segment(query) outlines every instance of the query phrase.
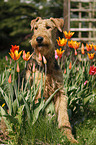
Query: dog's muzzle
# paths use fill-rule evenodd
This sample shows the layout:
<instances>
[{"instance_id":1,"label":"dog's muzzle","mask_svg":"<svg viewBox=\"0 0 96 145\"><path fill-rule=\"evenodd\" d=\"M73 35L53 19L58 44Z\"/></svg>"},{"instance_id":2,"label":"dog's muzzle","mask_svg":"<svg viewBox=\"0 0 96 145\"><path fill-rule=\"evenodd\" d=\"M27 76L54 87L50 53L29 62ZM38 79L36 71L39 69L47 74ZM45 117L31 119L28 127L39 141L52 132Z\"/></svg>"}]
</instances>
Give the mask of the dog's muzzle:
<instances>
[{"instance_id":1,"label":"dog's muzzle","mask_svg":"<svg viewBox=\"0 0 96 145\"><path fill-rule=\"evenodd\" d=\"M39 43L37 44L41 44L43 40L43 37L39 36L36 38L36 41Z\"/></svg>"},{"instance_id":2,"label":"dog's muzzle","mask_svg":"<svg viewBox=\"0 0 96 145\"><path fill-rule=\"evenodd\" d=\"M45 39L41 36L39 36L36 38L37 44L37 48L38 46L41 50L42 47L48 47L48 44L46 42L45 44L43 40Z\"/></svg>"}]
</instances>

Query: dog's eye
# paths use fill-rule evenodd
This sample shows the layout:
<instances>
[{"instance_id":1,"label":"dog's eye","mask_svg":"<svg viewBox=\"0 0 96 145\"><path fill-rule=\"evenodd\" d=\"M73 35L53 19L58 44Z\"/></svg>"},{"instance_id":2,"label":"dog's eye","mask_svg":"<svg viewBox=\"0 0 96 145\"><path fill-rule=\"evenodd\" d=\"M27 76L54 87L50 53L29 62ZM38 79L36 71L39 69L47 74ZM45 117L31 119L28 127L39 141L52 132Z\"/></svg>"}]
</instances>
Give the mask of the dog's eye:
<instances>
[{"instance_id":1,"label":"dog's eye","mask_svg":"<svg viewBox=\"0 0 96 145\"><path fill-rule=\"evenodd\" d=\"M46 26L46 29L50 29L51 27L50 26Z\"/></svg>"},{"instance_id":2,"label":"dog's eye","mask_svg":"<svg viewBox=\"0 0 96 145\"><path fill-rule=\"evenodd\" d=\"M39 27L35 27L35 30L39 29L37 28Z\"/></svg>"}]
</instances>

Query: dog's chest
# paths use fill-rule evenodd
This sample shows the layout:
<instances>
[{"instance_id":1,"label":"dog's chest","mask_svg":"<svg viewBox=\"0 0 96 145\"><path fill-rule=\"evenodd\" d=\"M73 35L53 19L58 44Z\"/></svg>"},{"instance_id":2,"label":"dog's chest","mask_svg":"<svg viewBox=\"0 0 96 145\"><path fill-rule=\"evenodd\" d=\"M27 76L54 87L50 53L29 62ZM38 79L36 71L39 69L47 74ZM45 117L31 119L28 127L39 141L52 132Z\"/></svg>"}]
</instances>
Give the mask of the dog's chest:
<instances>
[{"instance_id":1,"label":"dog's chest","mask_svg":"<svg viewBox=\"0 0 96 145\"><path fill-rule=\"evenodd\" d=\"M56 89L60 88L62 84L62 73L56 62L54 60L54 64L51 66L47 63L46 67L45 68L44 64L40 63L42 64L38 63L37 59L31 59L28 64L27 66L26 77L27 81L29 77L30 76L30 84L32 85L36 84L35 85L36 90L38 87L38 90L36 94L36 98L38 101L39 97L40 99L43 91L43 96L45 99L46 101L50 96L51 95L52 95ZM33 65L35 63L35 70L33 73L33 67L34 65ZM56 98L57 94L53 97ZM31 77L30 75L31 74Z\"/></svg>"},{"instance_id":2,"label":"dog's chest","mask_svg":"<svg viewBox=\"0 0 96 145\"><path fill-rule=\"evenodd\" d=\"M36 71L36 72L32 74L32 79L34 84L35 83L37 88L38 87L39 87L38 92L36 98L36 99L41 98L41 93L43 90L43 96L45 99L46 100L56 89L56 84L55 80L52 76L52 75L47 74L47 75L43 72L41 72L37 70Z\"/></svg>"}]
</instances>

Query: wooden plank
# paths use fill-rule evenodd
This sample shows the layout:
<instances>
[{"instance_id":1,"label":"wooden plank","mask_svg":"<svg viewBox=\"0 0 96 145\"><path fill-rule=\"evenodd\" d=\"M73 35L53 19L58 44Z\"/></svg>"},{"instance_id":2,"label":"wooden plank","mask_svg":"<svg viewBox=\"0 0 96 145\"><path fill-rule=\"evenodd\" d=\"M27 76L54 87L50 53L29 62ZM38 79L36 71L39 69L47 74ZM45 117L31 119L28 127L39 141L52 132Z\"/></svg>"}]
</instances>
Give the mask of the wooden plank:
<instances>
[{"instance_id":1,"label":"wooden plank","mask_svg":"<svg viewBox=\"0 0 96 145\"><path fill-rule=\"evenodd\" d=\"M93 0L71 0L71 2L83 2L84 3L89 2L93 2ZM96 3L96 0L94 0L95 1Z\"/></svg>"},{"instance_id":2,"label":"wooden plank","mask_svg":"<svg viewBox=\"0 0 96 145\"><path fill-rule=\"evenodd\" d=\"M89 14L89 18L90 20L92 16L92 12L87 13ZM89 5L89 9L92 9L92 5L90 1ZM92 24L89 20L89 28L93 27L92 26ZM89 38L91 38L91 31L89 31Z\"/></svg>"},{"instance_id":3,"label":"wooden plank","mask_svg":"<svg viewBox=\"0 0 96 145\"><path fill-rule=\"evenodd\" d=\"M96 11L95 13L96 7L96 2L93 1L93 7L92 11L93 9L92 14L94 18L96 13ZM96 37L96 31L93 31L93 37ZM94 25L93 24L93 28L94 30L96 26Z\"/></svg>"},{"instance_id":4,"label":"wooden plank","mask_svg":"<svg viewBox=\"0 0 96 145\"><path fill-rule=\"evenodd\" d=\"M96 31L96 28L70 28L70 31L83 31L81 32L89 31L93 31L91 32Z\"/></svg>"},{"instance_id":5,"label":"wooden plank","mask_svg":"<svg viewBox=\"0 0 96 145\"><path fill-rule=\"evenodd\" d=\"M81 31L79 31L78 36L80 39L81 37ZM81 1L79 4L79 9L81 9L82 5ZM79 19L81 19L81 10L79 13ZM81 22L79 20L79 28L81 28Z\"/></svg>"},{"instance_id":6,"label":"wooden plank","mask_svg":"<svg viewBox=\"0 0 96 145\"><path fill-rule=\"evenodd\" d=\"M71 12L80 12L78 11L85 12L91 12L89 11L94 12L92 11L96 12L96 9L92 10L93 9L88 9L80 8L82 9L78 8L80 9L70 9Z\"/></svg>"},{"instance_id":7,"label":"wooden plank","mask_svg":"<svg viewBox=\"0 0 96 145\"><path fill-rule=\"evenodd\" d=\"M88 18L90 19L86 18L87 19L83 18L79 19L80 18L71 18L70 21L79 21L77 22L82 21L80 22L84 21L87 22L91 21L92 22L96 22L96 18L92 19L94 18Z\"/></svg>"},{"instance_id":8,"label":"wooden plank","mask_svg":"<svg viewBox=\"0 0 96 145\"><path fill-rule=\"evenodd\" d=\"M68 31L70 27L70 0L64 0L64 6L63 10L64 24L64 30Z\"/></svg>"},{"instance_id":9,"label":"wooden plank","mask_svg":"<svg viewBox=\"0 0 96 145\"><path fill-rule=\"evenodd\" d=\"M96 41L96 38L72 38L73 41Z\"/></svg>"}]
</instances>

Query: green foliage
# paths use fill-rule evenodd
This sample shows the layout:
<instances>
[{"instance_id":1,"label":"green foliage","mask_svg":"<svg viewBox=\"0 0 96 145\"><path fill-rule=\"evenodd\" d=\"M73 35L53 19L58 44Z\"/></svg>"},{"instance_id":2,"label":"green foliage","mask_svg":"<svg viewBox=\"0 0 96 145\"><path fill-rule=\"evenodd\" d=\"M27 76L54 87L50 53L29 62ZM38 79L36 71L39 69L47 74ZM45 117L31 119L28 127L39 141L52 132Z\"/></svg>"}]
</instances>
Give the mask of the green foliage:
<instances>
[{"instance_id":1,"label":"green foliage","mask_svg":"<svg viewBox=\"0 0 96 145\"><path fill-rule=\"evenodd\" d=\"M0 75L0 109L0 115L3 119L6 124L9 138L11 138L6 141L8 144L14 144L12 145L20 144L24 142L24 144L34 144L34 142L54 143L58 143L58 140L61 144L69 142L62 135L61 137L61 133L56 130L57 135L55 135L52 130L53 130L55 131L53 124L56 125L56 120L54 108L54 104L50 102L54 96L59 90L60 88L55 91L48 99L45 103L43 97L43 95L44 86L43 85L43 71L41 76L41 80L37 86L37 84L35 80L35 71L34 74L33 84L31 87L29 83L30 76L26 83L22 80L21 85L19 84L20 82L20 74L16 72L16 67L18 62L20 66L23 66L19 69L23 70L26 65L26 63L24 63L20 57L18 61L11 60L12 61L10 64L10 59L8 57L7 59L3 58L5 65L3 65L3 70ZM89 75L89 70L91 62L82 56L81 63L76 57L75 61L72 62L73 54L74 56L73 52L71 53L70 53L69 57L63 56L65 57L60 60L58 58L58 62L60 66L63 71L64 78L64 85L65 93L68 97L68 111L70 119L70 120L73 125L84 121L85 115L86 110L88 110L88 106L93 102L96 96L95 87L96 89L96 84L95 77ZM37 104L35 104L35 98L39 90L40 92L41 90L41 99L39 99ZM45 108L46 110L46 115L44 121L43 123L43 121L40 117L44 112L45 114ZM12 77L12 82L8 84L8 80L10 73ZM71 68L69 68L70 61L71 63L73 63ZM38 119L41 122L39 127ZM59 136L54 142L54 140L59 134ZM66 69L66 73L64 73L64 72L65 67ZM5 103L5 106L2 106L3 103ZM42 129L43 125L46 127ZM35 128L36 127L39 129L35 130ZM21 137L21 135L23 137L23 141ZM86 79L88 81L85 83ZM29 140L28 139L28 135L29 137L30 135ZM62 138L64 139L62 143ZM48 123L49 127L47 128ZM94 64L95 66L95 61ZM78 133L79 135L79 130Z\"/></svg>"},{"instance_id":2,"label":"green foliage","mask_svg":"<svg viewBox=\"0 0 96 145\"><path fill-rule=\"evenodd\" d=\"M41 17L44 18L48 18L52 17L57 18L63 17L63 0L54 0L50 1L45 0L41 1L38 3L37 4L38 9Z\"/></svg>"},{"instance_id":3,"label":"green foliage","mask_svg":"<svg viewBox=\"0 0 96 145\"><path fill-rule=\"evenodd\" d=\"M85 120L83 120L85 121L81 123L78 125L77 123L76 128L79 140L80 143L79 144L81 143L82 144L94 145L96 141L96 137L95 139L96 133L96 126L95 128L96 120L96 96L93 102L94 103L91 103L88 107L85 112L86 116Z\"/></svg>"},{"instance_id":4,"label":"green foliage","mask_svg":"<svg viewBox=\"0 0 96 145\"><path fill-rule=\"evenodd\" d=\"M43 92L41 97L41 98L38 103L39 104L35 104L35 98L40 87L42 93L44 89L42 83L43 85L43 71L42 74L41 80L38 86L35 83L35 71L34 73L34 77L33 86L31 87L29 83L30 76L28 80L25 85L23 81L21 87L19 87L20 85L18 81L20 80L18 79L16 79L16 66L17 62L14 62L14 66L13 68L10 64L8 69L7 67L5 71L1 74L0 85L0 96L1 101L0 112L0 117L2 117L7 127L7 131L9 132L8 136L11 138L8 141L9 144L14 144L12 145L21 144L21 138L20 140L21 133L25 132L24 131L24 128L23 128L26 122L28 125L33 127L34 123L35 124L39 117L41 113L44 113L44 111L48 104L49 104L53 97L59 89L56 90L49 98L46 102L44 102L43 97ZM12 82L10 83L8 83L8 78L10 74L11 73L12 78ZM6 105L3 108L2 105L3 101ZM19 78L19 74L18 72L18 76ZM8 108L6 111L6 107ZM12 69L9 69L10 68Z\"/></svg>"},{"instance_id":5,"label":"green foliage","mask_svg":"<svg viewBox=\"0 0 96 145\"><path fill-rule=\"evenodd\" d=\"M10 73L17 78L16 72L14 70L16 66L15 61L12 65L7 61L8 65L5 70L0 76L0 82L1 106L3 103L7 104L3 107L0 106L0 113L4 120L7 126L7 131L8 129L10 140L9 138L7 144L14 144L12 145L20 144L24 141L24 144L34 144L34 142L50 143L58 143L64 144L62 142L62 138L64 138L59 131L58 131L54 129L54 127L53 123L56 123L54 116L54 109L53 104L48 105L54 95L60 88L53 93L46 102L44 102L43 97L44 96L41 96L41 98L38 103L39 104L35 104L35 97L39 89L40 87L42 92L43 92L42 79L43 75L42 74L41 80L37 87L35 83L35 72L34 75L34 79L32 88L31 86L30 88L29 79L24 86L24 82L22 83L23 87L18 88L18 82L17 81L13 79L11 84L8 83L8 77ZM79 72L76 68L76 67L78 61L77 58L73 64L71 69L69 69L69 65L71 56L70 57L65 59L65 65L67 69L65 74L64 75L64 84L65 92L68 97L68 108L69 116L71 121L74 120L73 122L79 122L83 121L84 117L84 113L86 110L87 106L92 102L89 101L93 99L96 95L94 91L94 87L96 87L96 84L90 86L95 80L91 77L95 77L89 75L89 70L88 72L89 65L89 61L85 61L78 65L77 68L79 67ZM40 118L39 123L38 120L39 118L44 111L47 106L46 110L47 114L47 115L44 120ZM24 61L23 63L21 59L18 62L23 64L24 67ZM88 81L86 85L84 85L84 83L87 79ZM58 62L62 65L60 66L63 67L62 62ZM64 142L68 142L65 137ZM55 139L58 134L60 136L56 139ZM75 118L75 116L79 116L79 118ZM6 106L8 109L8 114L6 108ZM23 141L22 139L20 136L23 136ZM48 113L50 117L49 118L48 117ZM50 116L50 112L51 112L51 116ZM53 132L52 130L54 130L54 134ZM84 67L85 69L82 68ZM53 113L52 111L53 108ZM43 126L43 131L42 129ZM37 129L34 128L39 128ZM78 133L79 135L79 130ZM28 138L29 135L29 140Z\"/></svg>"},{"instance_id":6,"label":"green foliage","mask_svg":"<svg viewBox=\"0 0 96 145\"><path fill-rule=\"evenodd\" d=\"M33 18L37 17L38 13L38 12L35 6L32 4L29 5L24 3L23 4L18 2L16 3L6 2L8 3L2 2L0 2L0 20L1 18L0 23L0 39L1 49L6 49L10 48L10 45L14 44L18 44L22 46L23 48L23 44L25 48L27 47L31 48L30 45L31 44L27 43L26 42L26 38L27 40L27 42L29 41L28 40L29 39L30 39L32 35L31 32L30 27L30 23Z\"/></svg>"},{"instance_id":7,"label":"green foliage","mask_svg":"<svg viewBox=\"0 0 96 145\"><path fill-rule=\"evenodd\" d=\"M81 60L83 60L80 62L77 57L76 57L72 51L72 47L71 50L68 50L71 52L69 56L64 56L64 59L59 60L58 62L63 70L64 82L64 87L66 95L67 97L68 95L68 111L70 119L74 121L73 115L74 116L81 116L81 120L84 116L84 113L86 109L87 108L89 103L96 97L96 92L93 90L96 90L96 79L95 77L90 75L89 73L90 65L92 65L92 61L91 61L86 58L86 53L84 58L84 56L81 56ZM69 66L69 65L71 61L72 66L70 70ZM74 56L75 57L73 61L72 62L73 56ZM93 61L94 65L96 65L95 61L94 63ZM64 71L66 68L66 74ZM78 122L78 117L77 120ZM65 51L64 53L66 53Z\"/></svg>"},{"instance_id":8,"label":"green foliage","mask_svg":"<svg viewBox=\"0 0 96 145\"><path fill-rule=\"evenodd\" d=\"M63 17L63 4L62 6L63 1L61 0L60 1L56 0L48 2L45 0L38 2L40 1L30 1L30 3L20 3L20 1L11 1L9 0L8 2L0 1L0 47L1 45L0 49L3 50L8 50L13 43L13 45L16 44L22 46L20 47L29 50L31 50L31 45L27 42L31 39L32 33L30 29L30 26L31 20L39 16L43 17L41 18L58 17Z\"/></svg>"}]
</instances>

